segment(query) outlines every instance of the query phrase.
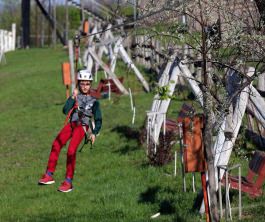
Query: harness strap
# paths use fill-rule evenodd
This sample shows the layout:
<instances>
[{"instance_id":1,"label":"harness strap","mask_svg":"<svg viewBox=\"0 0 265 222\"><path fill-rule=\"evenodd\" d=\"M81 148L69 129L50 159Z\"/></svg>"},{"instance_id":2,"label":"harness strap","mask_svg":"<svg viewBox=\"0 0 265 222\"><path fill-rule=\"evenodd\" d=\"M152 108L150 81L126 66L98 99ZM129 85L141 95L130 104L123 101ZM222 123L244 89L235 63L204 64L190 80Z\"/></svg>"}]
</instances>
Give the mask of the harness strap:
<instances>
[{"instance_id":1,"label":"harness strap","mask_svg":"<svg viewBox=\"0 0 265 222\"><path fill-rule=\"evenodd\" d=\"M70 117L74 110L78 108L78 106L77 102L76 102L72 109L68 112L67 116L64 122L64 126L69 122L67 121L71 118Z\"/></svg>"},{"instance_id":2,"label":"harness strap","mask_svg":"<svg viewBox=\"0 0 265 222\"><path fill-rule=\"evenodd\" d=\"M92 129L89 125L88 130L85 125L81 126L83 127L85 134L85 138L84 143L80 149L79 152L82 152L83 147L90 142L90 149L94 148L93 147L92 140L91 142L90 135L92 134L92 130L90 129ZM91 125L92 125L92 124L88 124ZM90 123L90 119L89 122Z\"/></svg>"}]
</instances>

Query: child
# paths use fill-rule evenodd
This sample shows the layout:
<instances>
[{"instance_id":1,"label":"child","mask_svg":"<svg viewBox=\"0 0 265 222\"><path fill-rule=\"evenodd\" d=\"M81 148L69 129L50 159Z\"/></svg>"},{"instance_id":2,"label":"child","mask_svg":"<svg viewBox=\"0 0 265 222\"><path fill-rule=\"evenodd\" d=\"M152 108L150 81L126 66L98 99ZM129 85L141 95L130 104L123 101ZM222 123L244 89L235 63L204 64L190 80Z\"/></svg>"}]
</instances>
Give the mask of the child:
<instances>
[{"instance_id":1,"label":"child","mask_svg":"<svg viewBox=\"0 0 265 222\"><path fill-rule=\"evenodd\" d=\"M101 112L99 103L94 97L90 96L90 91L91 85L93 80L92 75L88 70L79 70L77 78L78 82L78 86L80 93L75 89L72 96L68 98L63 108L63 113L69 115L70 121L64 126L55 139L53 143L49 158L46 172L43 176L39 181L39 184L47 185L55 182L53 178L53 174L55 170L61 149L67 142L70 139L67 155L66 172L66 178L65 180L58 189L58 191L65 192L69 192L73 190L72 182L74 173L76 157L76 153L79 145L82 140L87 132L89 133L89 137L92 143L93 144L101 128L102 122ZM95 119L94 120L95 127L93 129L91 122L91 118Z\"/></svg>"}]
</instances>

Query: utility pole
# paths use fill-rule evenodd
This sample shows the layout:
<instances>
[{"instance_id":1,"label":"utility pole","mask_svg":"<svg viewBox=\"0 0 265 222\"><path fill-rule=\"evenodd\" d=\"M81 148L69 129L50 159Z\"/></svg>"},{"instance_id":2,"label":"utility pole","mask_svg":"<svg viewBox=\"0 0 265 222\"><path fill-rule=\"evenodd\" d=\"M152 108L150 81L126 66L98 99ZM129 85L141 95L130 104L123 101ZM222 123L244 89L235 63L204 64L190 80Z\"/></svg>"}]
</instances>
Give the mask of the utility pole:
<instances>
[{"instance_id":1,"label":"utility pole","mask_svg":"<svg viewBox=\"0 0 265 222\"><path fill-rule=\"evenodd\" d=\"M83 24L85 19L84 10L84 1L82 0L80 0L81 8L81 16L82 24Z\"/></svg>"},{"instance_id":2,"label":"utility pole","mask_svg":"<svg viewBox=\"0 0 265 222\"><path fill-rule=\"evenodd\" d=\"M56 17L56 0L53 0L53 19L54 23L53 32L53 45L55 48L56 44L56 36L57 38L56 33L57 24Z\"/></svg>"},{"instance_id":3,"label":"utility pole","mask_svg":"<svg viewBox=\"0 0 265 222\"><path fill-rule=\"evenodd\" d=\"M65 15L65 43L69 42L68 41L69 31L69 11L68 4L68 0L65 0L65 10L66 8Z\"/></svg>"},{"instance_id":4,"label":"utility pole","mask_svg":"<svg viewBox=\"0 0 265 222\"><path fill-rule=\"evenodd\" d=\"M22 47L24 48L28 48L30 45L30 0L22 0L21 10L22 20Z\"/></svg>"},{"instance_id":5,"label":"utility pole","mask_svg":"<svg viewBox=\"0 0 265 222\"><path fill-rule=\"evenodd\" d=\"M52 39L51 36L51 28L48 28L48 33L49 45L50 45L52 41L50 40ZM48 14L51 15L51 0L48 0Z\"/></svg>"},{"instance_id":6,"label":"utility pole","mask_svg":"<svg viewBox=\"0 0 265 222\"><path fill-rule=\"evenodd\" d=\"M134 8L134 23L136 21L137 17L137 12L138 0L134 0L134 4L133 2Z\"/></svg>"},{"instance_id":7,"label":"utility pole","mask_svg":"<svg viewBox=\"0 0 265 222\"><path fill-rule=\"evenodd\" d=\"M44 47L45 41L45 23L44 18L45 20L43 13L42 15L41 13L40 18L41 22L40 20L41 26L41 39L40 43L41 47Z\"/></svg>"},{"instance_id":8,"label":"utility pole","mask_svg":"<svg viewBox=\"0 0 265 222\"><path fill-rule=\"evenodd\" d=\"M38 7L36 3L35 4L35 43L36 47L39 47L39 27L40 29L39 18Z\"/></svg>"}]
</instances>

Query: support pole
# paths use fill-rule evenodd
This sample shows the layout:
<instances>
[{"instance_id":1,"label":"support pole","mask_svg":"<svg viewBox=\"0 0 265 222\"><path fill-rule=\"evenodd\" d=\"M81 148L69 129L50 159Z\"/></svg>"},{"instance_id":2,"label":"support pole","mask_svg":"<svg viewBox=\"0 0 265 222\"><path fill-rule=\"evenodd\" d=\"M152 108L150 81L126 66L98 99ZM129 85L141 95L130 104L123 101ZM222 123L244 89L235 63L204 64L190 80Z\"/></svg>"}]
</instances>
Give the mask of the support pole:
<instances>
[{"instance_id":1,"label":"support pole","mask_svg":"<svg viewBox=\"0 0 265 222\"><path fill-rule=\"evenodd\" d=\"M193 192L195 193L196 192L195 183L195 174L193 171L192 176L192 184Z\"/></svg>"},{"instance_id":2,"label":"support pole","mask_svg":"<svg viewBox=\"0 0 265 222\"><path fill-rule=\"evenodd\" d=\"M183 184L183 191L186 192L186 187L185 172L184 162L183 151L183 145L184 147L183 140L183 134L182 123L180 123L178 124L179 130L180 145L180 149L181 163L182 172Z\"/></svg>"},{"instance_id":3,"label":"support pole","mask_svg":"<svg viewBox=\"0 0 265 222\"><path fill-rule=\"evenodd\" d=\"M220 211L219 209L220 219L223 217L222 200L222 196L221 185L220 168L218 166L217 170L218 168L218 186L219 200L219 205Z\"/></svg>"},{"instance_id":4,"label":"support pole","mask_svg":"<svg viewBox=\"0 0 265 222\"><path fill-rule=\"evenodd\" d=\"M71 72L71 89L72 93L76 86L76 81L74 67L74 55L73 44L73 40L69 40L68 43L69 57Z\"/></svg>"},{"instance_id":5,"label":"support pole","mask_svg":"<svg viewBox=\"0 0 265 222\"><path fill-rule=\"evenodd\" d=\"M175 155L174 166L174 176L178 175L177 174L177 151L175 151Z\"/></svg>"},{"instance_id":6,"label":"support pole","mask_svg":"<svg viewBox=\"0 0 265 222\"><path fill-rule=\"evenodd\" d=\"M225 191L226 189L225 196L225 202L226 206L225 213L225 218L227 222L229 216L228 213L228 207L229 209L228 204L229 200L228 198L229 194L228 179L228 171L226 168L225 173Z\"/></svg>"},{"instance_id":7,"label":"support pole","mask_svg":"<svg viewBox=\"0 0 265 222\"><path fill-rule=\"evenodd\" d=\"M206 176L205 172L202 172L201 175L202 186L203 192L204 202L205 206L206 222L210 222L210 215L208 199L207 190L206 180Z\"/></svg>"},{"instance_id":8,"label":"support pole","mask_svg":"<svg viewBox=\"0 0 265 222\"><path fill-rule=\"evenodd\" d=\"M242 214L242 205L241 190L241 166L239 166L238 170L239 184L239 220L241 220Z\"/></svg>"},{"instance_id":9,"label":"support pole","mask_svg":"<svg viewBox=\"0 0 265 222\"><path fill-rule=\"evenodd\" d=\"M65 0L65 11L66 9L65 14L65 37L64 35L65 42L68 42L69 28L69 13L68 0Z\"/></svg>"},{"instance_id":10,"label":"support pole","mask_svg":"<svg viewBox=\"0 0 265 222\"><path fill-rule=\"evenodd\" d=\"M54 23L53 30L53 47L57 46L56 45L56 33L57 25L56 10L56 0L53 0L53 19Z\"/></svg>"}]
</instances>

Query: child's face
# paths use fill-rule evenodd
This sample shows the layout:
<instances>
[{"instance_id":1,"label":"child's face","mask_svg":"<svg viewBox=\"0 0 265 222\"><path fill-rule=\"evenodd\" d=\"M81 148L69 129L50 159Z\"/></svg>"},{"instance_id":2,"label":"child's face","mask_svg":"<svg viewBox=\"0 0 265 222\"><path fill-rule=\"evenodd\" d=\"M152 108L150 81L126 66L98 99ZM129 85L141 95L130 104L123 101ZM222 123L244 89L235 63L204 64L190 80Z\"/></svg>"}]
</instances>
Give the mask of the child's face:
<instances>
[{"instance_id":1,"label":"child's face","mask_svg":"<svg viewBox=\"0 0 265 222\"><path fill-rule=\"evenodd\" d=\"M82 94L88 94L91 86L91 82L86 80L81 80L79 83L79 88Z\"/></svg>"}]
</instances>

